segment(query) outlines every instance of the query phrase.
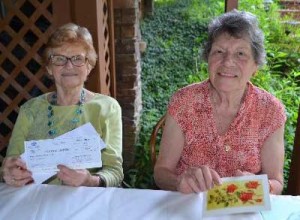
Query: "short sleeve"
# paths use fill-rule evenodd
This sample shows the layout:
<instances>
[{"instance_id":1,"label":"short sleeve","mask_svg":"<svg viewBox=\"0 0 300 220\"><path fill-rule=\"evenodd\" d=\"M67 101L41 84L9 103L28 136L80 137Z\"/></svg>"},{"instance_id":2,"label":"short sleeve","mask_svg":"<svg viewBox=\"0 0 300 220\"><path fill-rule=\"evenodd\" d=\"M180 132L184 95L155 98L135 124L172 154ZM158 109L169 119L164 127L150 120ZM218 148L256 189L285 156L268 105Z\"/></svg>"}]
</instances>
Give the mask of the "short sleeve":
<instances>
[{"instance_id":1,"label":"short sleeve","mask_svg":"<svg viewBox=\"0 0 300 220\"><path fill-rule=\"evenodd\" d=\"M262 116L261 130L264 135L262 135L263 140L261 141L263 142L273 133L279 128L285 124L286 120L287 119L284 105L275 97L273 96L267 100L264 100L263 104L264 103L266 111L263 117Z\"/></svg>"},{"instance_id":2,"label":"short sleeve","mask_svg":"<svg viewBox=\"0 0 300 220\"><path fill-rule=\"evenodd\" d=\"M185 101L184 97L185 97L182 91L183 90L179 90L172 96L168 105L168 111L169 115L170 115L177 121L176 119L178 119L177 115L178 115L184 105Z\"/></svg>"}]
</instances>

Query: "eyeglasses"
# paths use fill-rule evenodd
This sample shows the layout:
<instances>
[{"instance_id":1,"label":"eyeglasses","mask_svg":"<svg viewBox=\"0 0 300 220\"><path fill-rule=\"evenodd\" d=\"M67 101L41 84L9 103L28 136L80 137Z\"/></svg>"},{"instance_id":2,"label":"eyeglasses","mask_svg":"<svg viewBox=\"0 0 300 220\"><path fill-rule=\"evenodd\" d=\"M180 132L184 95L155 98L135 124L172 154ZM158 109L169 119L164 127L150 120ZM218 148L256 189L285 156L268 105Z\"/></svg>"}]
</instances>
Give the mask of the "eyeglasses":
<instances>
[{"instance_id":1,"label":"eyeglasses","mask_svg":"<svg viewBox=\"0 0 300 220\"><path fill-rule=\"evenodd\" d=\"M58 66L63 66L67 64L68 60L70 60L70 61L73 65L78 67L83 66L86 62L87 58L84 56L80 55L76 55L71 57L67 57L63 55L51 55L49 59L50 59L52 64Z\"/></svg>"}]
</instances>

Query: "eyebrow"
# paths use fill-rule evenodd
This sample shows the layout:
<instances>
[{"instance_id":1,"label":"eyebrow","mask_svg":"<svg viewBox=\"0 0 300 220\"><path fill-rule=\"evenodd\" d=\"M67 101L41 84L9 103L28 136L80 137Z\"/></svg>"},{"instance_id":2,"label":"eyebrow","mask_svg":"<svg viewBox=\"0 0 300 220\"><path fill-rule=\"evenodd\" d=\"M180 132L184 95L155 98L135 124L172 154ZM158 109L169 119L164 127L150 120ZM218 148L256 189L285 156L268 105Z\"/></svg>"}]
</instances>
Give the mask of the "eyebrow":
<instances>
[{"instance_id":1,"label":"eyebrow","mask_svg":"<svg viewBox=\"0 0 300 220\"><path fill-rule=\"evenodd\" d=\"M67 56L62 54L53 54L49 56L62 56L70 58L76 56L85 56L87 55L80 54L76 54L71 56Z\"/></svg>"},{"instance_id":2,"label":"eyebrow","mask_svg":"<svg viewBox=\"0 0 300 220\"><path fill-rule=\"evenodd\" d=\"M245 46L241 46L240 48L239 46L235 49L242 49L245 50L243 49L249 50L247 49L251 50L251 46L249 44L249 47ZM224 49L224 47L220 45L216 44L211 46L213 47L212 48L214 48L214 47Z\"/></svg>"}]
</instances>

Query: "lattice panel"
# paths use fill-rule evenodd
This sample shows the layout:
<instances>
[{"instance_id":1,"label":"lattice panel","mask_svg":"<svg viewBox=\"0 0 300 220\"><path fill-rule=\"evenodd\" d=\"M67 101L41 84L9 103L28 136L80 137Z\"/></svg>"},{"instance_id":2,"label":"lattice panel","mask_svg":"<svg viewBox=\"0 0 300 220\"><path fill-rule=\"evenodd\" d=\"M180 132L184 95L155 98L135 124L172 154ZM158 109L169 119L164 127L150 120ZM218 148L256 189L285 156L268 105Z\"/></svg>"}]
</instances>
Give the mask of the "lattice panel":
<instances>
[{"instance_id":1,"label":"lattice panel","mask_svg":"<svg viewBox=\"0 0 300 220\"><path fill-rule=\"evenodd\" d=\"M104 0L103 3L103 15L102 24L104 28L102 29L104 30L103 33L105 41L104 42L104 54L105 62L100 64L104 65L105 75L105 82L107 89L107 91L110 95L111 87L111 81L110 62L110 57L109 42L110 38L109 34L109 30L108 23L109 25L108 18L108 7L107 0Z\"/></svg>"},{"instance_id":2,"label":"lattice panel","mask_svg":"<svg viewBox=\"0 0 300 220\"><path fill-rule=\"evenodd\" d=\"M31 98L52 90L53 85L52 81L48 78L42 64L41 57L43 47L54 30L53 23L52 0L1 0L0 5L0 93L0 151L6 147L19 111L19 107L26 101Z\"/></svg>"}]
</instances>

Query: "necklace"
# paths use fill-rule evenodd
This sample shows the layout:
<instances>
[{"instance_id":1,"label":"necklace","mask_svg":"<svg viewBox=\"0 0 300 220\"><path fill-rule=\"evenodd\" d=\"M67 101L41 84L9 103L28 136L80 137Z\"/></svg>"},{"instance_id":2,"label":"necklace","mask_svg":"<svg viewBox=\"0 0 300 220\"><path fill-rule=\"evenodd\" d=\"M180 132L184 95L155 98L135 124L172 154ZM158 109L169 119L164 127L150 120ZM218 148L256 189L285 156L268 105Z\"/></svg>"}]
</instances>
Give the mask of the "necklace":
<instances>
[{"instance_id":1,"label":"necklace","mask_svg":"<svg viewBox=\"0 0 300 220\"><path fill-rule=\"evenodd\" d=\"M54 125L55 120L54 119L54 111L53 106L56 105L57 105L57 94L55 91L50 97L50 99L47 114L48 119L48 123L47 124L49 129L48 134L51 137L57 134L57 130ZM77 125L79 121L79 118L83 111L82 107L85 100L85 90L82 89L80 96L79 102L77 103L77 107L74 113L74 117L70 120L70 122L72 129L76 128Z\"/></svg>"}]
</instances>

